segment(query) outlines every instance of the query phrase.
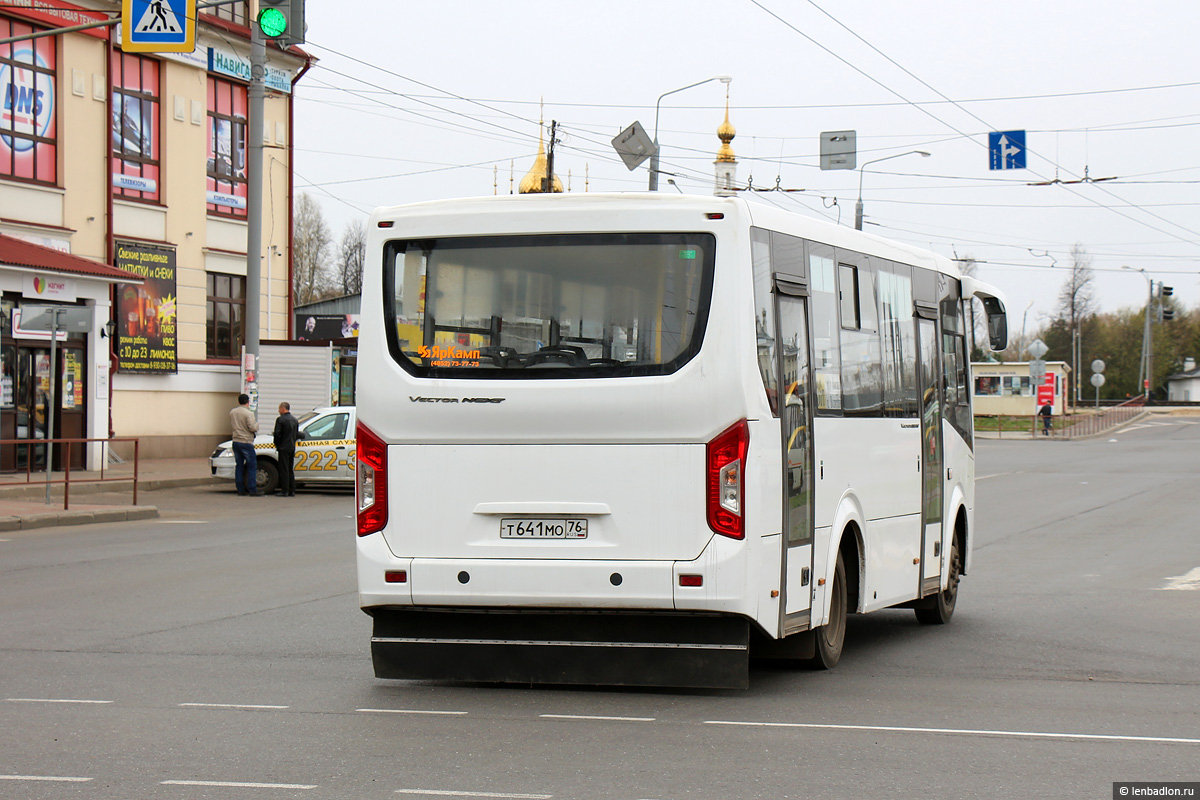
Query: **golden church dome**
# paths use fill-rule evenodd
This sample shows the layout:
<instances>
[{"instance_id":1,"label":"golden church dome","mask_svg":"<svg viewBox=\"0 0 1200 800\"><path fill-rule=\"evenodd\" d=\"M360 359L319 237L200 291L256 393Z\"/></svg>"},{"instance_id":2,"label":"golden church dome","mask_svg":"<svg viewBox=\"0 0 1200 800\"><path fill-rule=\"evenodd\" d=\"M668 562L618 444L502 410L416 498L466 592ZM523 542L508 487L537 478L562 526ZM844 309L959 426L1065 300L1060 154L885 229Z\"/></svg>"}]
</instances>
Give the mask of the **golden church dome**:
<instances>
[{"instance_id":1,"label":"golden church dome","mask_svg":"<svg viewBox=\"0 0 1200 800\"><path fill-rule=\"evenodd\" d=\"M736 128L730 123L729 116L729 102L727 93L727 98L725 116L724 122L718 127L717 134L722 143L718 151L716 160L719 162L729 162L736 161L736 157L730 144L736 135Z\"/></svg>"}]
</instances>

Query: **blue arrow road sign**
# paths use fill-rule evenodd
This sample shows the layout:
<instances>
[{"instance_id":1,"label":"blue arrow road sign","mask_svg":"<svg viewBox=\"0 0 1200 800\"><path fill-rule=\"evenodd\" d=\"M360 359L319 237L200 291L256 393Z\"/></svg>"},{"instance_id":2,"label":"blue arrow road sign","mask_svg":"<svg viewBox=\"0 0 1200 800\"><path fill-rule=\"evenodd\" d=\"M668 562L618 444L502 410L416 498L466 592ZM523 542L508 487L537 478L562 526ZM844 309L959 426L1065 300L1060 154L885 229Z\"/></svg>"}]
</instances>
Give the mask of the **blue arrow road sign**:
<instances>
[{"instance_id":1,"label":"blue arrow road sign","mask_svg":"<svg viewBox=\"0 0 1200 800\"><path fill-rule=\"evenodd\" d=\"M189 52L194 50L196 7L196 0L122 0L122 46L124 50L136 52Z\"/></svg>"},{"instance_id":2,"label":"blue arrow road sign","mask_svg":"<svg viewBox=\"0 0 1200 800\"><path fill-rule=\"evenodd\" d=\"M989 133L989 168L993 170L1026 169L1026 161L1025 130L1018 131L996 132Z\"/></svg>"}]
</instances>

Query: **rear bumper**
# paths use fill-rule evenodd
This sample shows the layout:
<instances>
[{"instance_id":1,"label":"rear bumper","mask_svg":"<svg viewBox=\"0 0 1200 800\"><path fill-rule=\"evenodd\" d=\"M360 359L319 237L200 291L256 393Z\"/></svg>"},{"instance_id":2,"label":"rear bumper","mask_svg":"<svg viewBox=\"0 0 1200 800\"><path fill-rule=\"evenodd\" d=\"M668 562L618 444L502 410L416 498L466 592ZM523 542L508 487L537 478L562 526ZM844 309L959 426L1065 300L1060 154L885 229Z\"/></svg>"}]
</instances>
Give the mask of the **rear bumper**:
<instances>
[{"instance_id":1,"label":"rear bumper","mask_svg":"<svg viewBox=\"0 0 1200 800\"><path fill-rule=\"evenodd\" d=\"M373 608L372 658L377 678L510 683L534 683L682 687L695 688L745 688L748 684L749 622L744 618L715 614L607 611L409 608Z\"/></svg>"},{"instance_id":2,"label":"rear bumper","mask_svg":"<svg viewBox=\"0 0 1200 800\"><path fill-rule=\"evenodd\" d=\"M370 614L375 607L420 607L612 610L713 612L749 617L771 632L778 614L778 603L753 587L778 588L778 536L752 543L714 536L697 559L686 561L658 561L605 559L463 558L398 558L380 535L374 534L357 538L359 605ZM680 586L681 575L701 576L701 586ZM404 583L388 583L386 574L402 571L407 575Z\"/></svg>"}]
</instances>

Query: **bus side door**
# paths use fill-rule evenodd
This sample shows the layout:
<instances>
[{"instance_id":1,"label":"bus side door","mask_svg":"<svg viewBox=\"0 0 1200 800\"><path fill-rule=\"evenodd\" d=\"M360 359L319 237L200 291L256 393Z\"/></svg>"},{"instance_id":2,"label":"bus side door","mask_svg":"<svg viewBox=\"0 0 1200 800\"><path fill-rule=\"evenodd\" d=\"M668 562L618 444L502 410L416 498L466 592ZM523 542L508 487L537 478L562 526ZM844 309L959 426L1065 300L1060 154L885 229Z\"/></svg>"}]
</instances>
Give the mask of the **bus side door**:
<instances>
[{"instance_id":1,"label":"bus side door","mask_svg":"<svg viewBox=\"0 0 1200 800\"><path fill-rule=\"evenodd\" d=\"M811 581L813 563L812 400L809 356L807 303L803 288L776 280L778 334L777 358L782 399L779 410L781 423L784 473L783 492L783 527L785 539L784 634L809 628L812 596Z\"/></svg>"}]
</instances>

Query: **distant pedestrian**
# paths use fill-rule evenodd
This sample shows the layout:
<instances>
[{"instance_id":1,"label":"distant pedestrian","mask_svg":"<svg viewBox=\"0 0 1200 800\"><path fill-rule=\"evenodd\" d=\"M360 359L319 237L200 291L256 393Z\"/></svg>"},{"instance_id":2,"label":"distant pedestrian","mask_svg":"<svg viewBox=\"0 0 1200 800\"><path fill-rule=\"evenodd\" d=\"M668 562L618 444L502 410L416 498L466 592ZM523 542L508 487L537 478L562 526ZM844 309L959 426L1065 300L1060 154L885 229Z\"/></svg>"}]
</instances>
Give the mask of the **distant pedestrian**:
<instances>
[{"instance_id":1,"label":"distant pedestrian","mask_svg":"<svg viewBox=\"0 0 1200 800\"><path fill-rule=\"evenodd\" d=\"M230 418L232 429L232 443L235 459L235 483L239 496L259 496L257 492L257 461L253 442L258 429L258 424L255 415L249 408L249 396L243 393L238 396L239 405L230 411Z\"/></svg>"},{"instance_id":2,"label":"distant pedestrian","mask_svg":"<svg viewBox=\"0 0 1200 800\"><path fill-rule=\"evenodd\" d=\"M297 419L290 413L290 403L281 401L278 408L279 415L274 425L273 438L278 460L279 484L279 496L295 497L294 462L296 443L299 435Z\"/></svg>"},{"instance_id":3,"label":"distant pedestrian","mask_svg":"<svg viewBox=\"0 0 1200 800\"><path fill-rule=\"evenodd\" d=\"M1040 407L1038 414L1042 417L1043 425L1043 434L1049 437L1052 423L1052 406L1048 403Z\"/></svg>"}]
</instances>

